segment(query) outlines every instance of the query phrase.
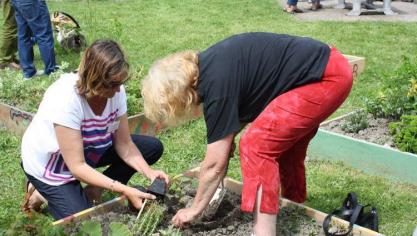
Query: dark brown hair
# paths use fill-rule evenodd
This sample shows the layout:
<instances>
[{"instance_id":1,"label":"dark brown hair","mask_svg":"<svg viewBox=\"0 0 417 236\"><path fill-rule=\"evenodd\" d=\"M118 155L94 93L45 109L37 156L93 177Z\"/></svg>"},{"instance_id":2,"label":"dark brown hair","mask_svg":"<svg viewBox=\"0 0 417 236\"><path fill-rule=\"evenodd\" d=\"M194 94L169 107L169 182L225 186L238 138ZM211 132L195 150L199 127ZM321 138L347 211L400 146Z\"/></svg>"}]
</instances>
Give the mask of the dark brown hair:
<instances>
[{"instance_id":1,"label":"dark brown hair","mask_svg":"<svg viewBox=\"0 0 417 236\"><path fill-rule=\"evenodd\" d=\"M89 47L85 51L81 60L78 73L80 75L76 85L79 93L87 98L96 95L101 95L105 89L108 89L112 79L116 77L122 77L124 78L128 76L129 65L121 48L117 43L111 40L97 40Z\"/></svg>"}]
</instances>

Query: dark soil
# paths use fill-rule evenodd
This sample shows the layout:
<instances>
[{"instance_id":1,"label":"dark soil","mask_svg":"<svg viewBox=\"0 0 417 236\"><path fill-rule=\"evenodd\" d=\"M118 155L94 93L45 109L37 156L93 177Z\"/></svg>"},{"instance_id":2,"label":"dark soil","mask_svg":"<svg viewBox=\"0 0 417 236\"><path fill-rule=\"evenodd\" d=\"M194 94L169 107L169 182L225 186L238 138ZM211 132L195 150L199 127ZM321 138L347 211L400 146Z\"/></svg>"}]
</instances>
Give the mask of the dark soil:
<instances>
[{"instance_id":1,"label":"dark soil","mask_svg":"<svg viewBox=\"0 0 417 236\"><path fill-rule=\"evenodd\" d=\"M215 215L208 219L201 219L195 222L185 229L181 230L180 233L185 236L192 235L249 235L252 233L252 214L245 214L240 211L240 196L228 191L221 203ZM281 208L277 223L277 235L324 235L320 226L313 220L304 214L302 209L294 207ZM177 211L190 203L195 195L195 184L188 181L182 183L181 189L176 192L170 191L166 196L163 204L164 211L161 222L156 231L168 229L171 224L171 220ZM94 216L89 220L101 222L104 235L108 235L108 226L110 222L121 222L127 225L133 231L134 231L137 212L133 212L126 207L121 206L111 212L105 214ZM81 223L78 223L67 228L68 235L75 235L79 230ZM163 235L157 233L153 235Z\"/></svg>"},{"instance_id":2,"label":"dark soil","mask_svg":"<svg viewBox=\"0 0 417 236\"><path fill-rule=\"evenodd\" d=\"M348 133L342 130L340 125L347 121L345 119L341 119L329 122L322 125L321 128L332 132L337 133L354 138L364 140L373 143L389 147L396 148L391 135L389 131L388 124L391 120L384 118L375 118L369 113L367 117L368 124L368 128L361 130L357 133Z\"/></svg>"}]
</instances>

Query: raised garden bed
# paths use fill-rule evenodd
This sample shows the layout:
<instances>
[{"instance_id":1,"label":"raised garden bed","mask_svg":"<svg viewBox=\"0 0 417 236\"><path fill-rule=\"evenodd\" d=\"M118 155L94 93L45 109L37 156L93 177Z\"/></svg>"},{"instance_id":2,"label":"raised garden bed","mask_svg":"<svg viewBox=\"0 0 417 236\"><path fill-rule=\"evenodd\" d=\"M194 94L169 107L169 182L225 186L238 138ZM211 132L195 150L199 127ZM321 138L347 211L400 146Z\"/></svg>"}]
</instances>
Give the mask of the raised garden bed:
<instances>
[{"instance_id":1,"label":"raised garden bed","mask_svg":"<svg viewBox=\"0 0 417 236\"><path fill-rule=\"evenodd\" d=\"M12 106L2 103L0 103L0 125L6 127L10 132L19 136L22 136L27 127L33 118L34 114L29 112L24 111ZM162 128L150 122L143 114L139 114L128 117L130 133L135 134L141 134L154 136L153 135Z\"/></svg>"},{"instance_id":2,"label":"raised garden bed","mask_svg":"<svg viewBox=\"0 0 417 236\"><path fill-rule=\"evenodd\" d=\"M182 180L174 191L170 191L162 207L163 214L162 218L153 216L146 209L140 217L151 219L153 223L159 220L159 225L143 226L148 224L136 219L137 212L130 211L126 206L126 202L124 197L120 197L61 220L54 222L53 224L67 227L67 234L76 233L80 228L83 221L87 220L100 222L103 232L109 232L109 222L121 222L127 226L138 234L163 235L167 231L180 233L182 235L250 235L252 226L252 218L251 214L244 214L239 210L240 204L241 183L229 178L225 178L225 186L227 189L227 195L220 206L218 211L212 218L202 219L198 222L181 231L175 231L170 225L170 220L177 210L189 204L195 194L195 179L198 175L198 169L194 169L183 173ZM321 228L322 223L326 214L300 204L295 203L286 199L282 199L281 204L281 209L277 224L277 229L280 235L324 235ZM368 229L355 225L353 231L353 235L382 235ZM333 224L339 229L344 229L348 227L348 222L333 217ZM153 207L150 211L156 211ZM149 229L155 229L150 232Z\"/></svg>"},{"instance_id":3,"label":"raised garden bed","mask_svg":"<svg viewBox=\"0 0 417 236\"><path fill-rule=\"evenodd\" d=\"M389 120L383 119L374 119L370 117L368 121L370 125L368 129L361 131L357 134L351 134L343 132L340 127L343 122L358 111L350 113L322 123L320 128L317 134L310 144L308 151L309 158L312 158L343 161L346 164L370 174L381 176L394 180L413 184L417 186L417 173L416 169L417 163L417 155L395 149L387 127Z\"/></svg>"}]
</instances>

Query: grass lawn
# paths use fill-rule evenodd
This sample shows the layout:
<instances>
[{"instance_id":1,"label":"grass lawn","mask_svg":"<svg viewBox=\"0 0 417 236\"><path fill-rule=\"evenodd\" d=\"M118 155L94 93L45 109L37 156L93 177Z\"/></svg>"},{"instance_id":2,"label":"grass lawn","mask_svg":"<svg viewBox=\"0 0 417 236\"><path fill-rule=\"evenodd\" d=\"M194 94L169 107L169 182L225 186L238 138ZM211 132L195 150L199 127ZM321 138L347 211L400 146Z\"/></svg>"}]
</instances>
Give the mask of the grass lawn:
<instances>
[{"instance_id":1,"label":"grass lawn","mask_svg":"<svg viewBox=\"0 0 417 236\"><path fill-rule=\"evenodd\" d=\"M90 43L99 38L111 38L121 43L127 53L136 75L141 78L155 59L162 57L170 53L187 49L203 50L213 43L233 34L251 31L263 31L311 37L335 46L343 53L366 57L366 72L356 80L351 95L337 114L344 113L362 105L363 97L375 95L377 88L386 82L381 76L398 68L402 61L404 55L411 56L417 54L417 45L414 40L417 36L417 23L362 22L305 22L282 12L280 7L275 0L244 1L240 0L219 1L183 0L139 1L128 0L110 1L58 1L48 1L50 12L57 10L69 13L78 20L87 39ZM22 108L34 111L41 98L39 94L32 95L29 88L33 87L45 89L46 85L40 83L48 84L49 80L45 78L27 82L27 87L19 83L11 88L7 86L0 87L0 101L19 100L26 101ZM128 84L129 98L129 113L134 114L141 111L139 89L139 85L135 79ZM75 69L78 65L80 55L63 51L57 44L56 49L58 64L68 64L67 71ZM0 77L21 81L21 76L14 73L5 74L1 72ZM39 69L43 67L38 54L35 61ZM6 96L12 92L19 91L14 97ZM36 100L29 103L25 100ZM136 73L143 68L142 73Z\"/></svg>"},{"instance_id":2,"label":"grass lawn","mask_svg":"<svg viewBox=\"0 0 417 236\"><path fill-rule=\"evenodd\" d=\"M416 57L417 53L417 23L359 22L305 22L283 12L275 0L261 0L253 1L241 0L213 1L191 0L164 0L156 1L146 0L88 1L47 1L50 12L57 10L69 13L78 20L89 43L100 38L110 38L120 42L127 54L132 67L134 78L127 84L129 114L137 114L141 109L141 100L139 92L139 80L143 77L154 60L173 52L188 49L203 50L213 43L233 34L252 31L263 31L312 37L336 46L339 50L346 54L362 56L366 57L366 70L355 82L349 98L336 114L341 114L363 106L363 98L376 95L379 88L388 82L385 74L389 74L400 66L404 56ZM308 176L309 196L307 205L327 212L339 207L347 192L354 191L358 193L362 203L370 203L378 207L380 214L381 232L388 235L410 235L417 222L417 187L402 185L378 178L368 176L337 163L317 162L309 162L308 167ZM159 167L171 174L175 174L198 164L202 159L205 149L205 126L200 120L160 134L165 146L165 153ZM12 136L4 131L0 131L0 177L0 187L2 191L0 195L0 228L7 228L14 220L13 216L19 213L19 205L23 192L22 186L23 176L19 164L19 138ZM34 112L46 88L57 76L39 78L29 81L24 81L19 73L7 71L0 71L0 101L16 104L25 110ZM56 45L57 62L68 72L78 67L79 55L62 50ZM240 179L238 158L231 162L230 176ZM43 69L38 52L35 61L38 68ZM134 182L141 181L135 177Z\"/></svg>"}]
</instances>

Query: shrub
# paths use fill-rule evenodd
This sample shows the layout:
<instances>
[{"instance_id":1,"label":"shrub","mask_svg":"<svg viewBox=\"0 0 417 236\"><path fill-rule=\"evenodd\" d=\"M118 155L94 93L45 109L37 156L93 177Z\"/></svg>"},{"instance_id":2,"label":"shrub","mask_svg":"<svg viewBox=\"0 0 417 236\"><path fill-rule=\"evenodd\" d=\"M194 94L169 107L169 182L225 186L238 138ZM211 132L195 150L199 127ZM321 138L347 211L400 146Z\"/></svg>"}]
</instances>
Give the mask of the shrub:
<instances>
[{"instance_id":1,"label":"shrub","mask_svg":"<svg viewBox=\"0 0 417 236\"><path fill-rule=\"evenodd\" d=\"M405 57L403 63L399 69L395 71L393 75L380 78L387 81L386 84L375 98L369 98L365 99L366 110L375 117L389 118L397 120L404 114L414 114L417 109L417 62Z\"/></svg>"},{"instance_id":2,"label":"shrub","mask_svg":"<svg viewBox=\"0 0 417 236\"><path fill-rule=\"evenodd\" d=\"M127 97L128 116L129 115L135 115L139 113L143 110L143 103L140 92L140 82L144 76L143 71L143 67L141 66L136 68L131 71L130 78L129 82L125 85Z\"/></svg>"},{"instance_id":3,"label":"shrub","mask_svg":"<svg viewBox=\"0 0 417 236\"><path fill-rule=\"evenodd\" d=\"M417 153L417 115L402 115L399 122L393 122L389 124L390 132L394 137L394 141L396 145L400 150L408 152Z\"/></svg>"},{"instance_id":4,"label":"shrub","mask_svg":"<svg viewBox=\"0 0 417 236\"><path fill-rule=\"evenodd\" d=\"M36 112L41 101L44 93L49 86L56 80L60 77L63 72L68 68L68 62L62 62L59 70L53 73L48 76L42 76L35 79L28 80L24 80L21 71L16 71L8 70L8 69L0 71L0 102L2 102L12 106L15 106L25 111L32 112Z\"/></svg>"},{"instance_id":5,"label":"shrub","mask_svg":"<svg viewBox=\"0 0 417 236\"><path fill-rule=\"evenodd\" d=\"M356 113L355 113L347 118L341 125L341 129L345 132L350 133L357 133L361 130L366 129L368 126L367 115L369 114L365 111L360 111Z\"/></svg>"}]
</instances>

